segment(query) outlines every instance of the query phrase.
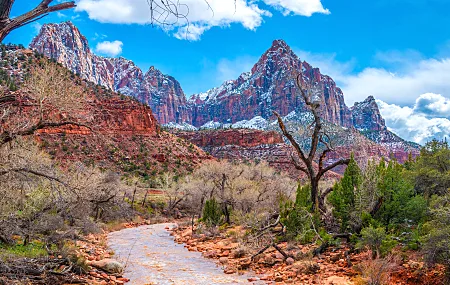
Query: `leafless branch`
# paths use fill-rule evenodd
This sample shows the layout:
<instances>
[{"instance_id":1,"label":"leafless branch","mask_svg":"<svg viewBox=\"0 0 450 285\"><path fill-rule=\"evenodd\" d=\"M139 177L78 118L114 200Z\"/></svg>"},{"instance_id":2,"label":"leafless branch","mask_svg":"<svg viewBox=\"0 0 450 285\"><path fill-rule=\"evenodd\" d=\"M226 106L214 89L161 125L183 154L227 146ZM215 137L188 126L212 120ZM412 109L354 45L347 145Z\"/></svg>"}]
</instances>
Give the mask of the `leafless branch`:
<instances>
[{"instance_id":1,"label":"leafless branch","mask_svg":"<svg viewBox=\"0 0 450 285\"><path fill-rule=\"evenodd\" d=\"M72 8L76 6L74 1L69 1L50 6L53 0L43 0L38 6L31 10L23 14L12 19L10 17L11 9L15 1L13 0L1 0L0 5L0 42L13 30L23 26L43 17L47 15L52 12L64 10Z\"/></svg>"}]
</instances>

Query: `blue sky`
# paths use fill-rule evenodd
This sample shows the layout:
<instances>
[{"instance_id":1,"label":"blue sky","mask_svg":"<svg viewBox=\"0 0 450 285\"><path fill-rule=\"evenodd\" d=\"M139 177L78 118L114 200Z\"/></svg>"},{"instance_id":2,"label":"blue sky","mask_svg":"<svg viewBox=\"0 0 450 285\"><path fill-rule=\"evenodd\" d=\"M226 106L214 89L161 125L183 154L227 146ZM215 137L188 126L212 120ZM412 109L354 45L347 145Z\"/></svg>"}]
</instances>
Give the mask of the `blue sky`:
<instances>
[{"instance_id":1,"label":"blue sky","mask_svg":"<svg viewBox=\"0 0 450 285\"><path fill-rule=\"evenodd\" d=\"M249 70L263 52L269 48L274 39L284 39L301 58L320 68L322 72L331 75L343 89L348 106L371 95L379 99L382 113L390 127L399 134L422 143L431 136L442 137L450 134L450 18L446 15L450 8L450 0L380 0L374 1L340 0L263 0L255 1L237 0L236 12L232 0L210 0L214 13L207 9L204 0L184 0L190 7L188 33L183 22L169 31L146 24L150 19L145 0L78 0L78 9L54 14L11 33L5 41L28 45L42 23L72 20L88 39L94 52L99 43L107 41L97 53L124 57L132 60L145 71L152 65L177 79L188 96L219 85L225 80L235 78L241 73ZM12 15L18 15L41 2L18 0L13 8ZM413 126L425 120L421 130ZM402 114L401 119L391 113ZM429 102L423 109L423 102Z\"/></svg>"}]
</instances>

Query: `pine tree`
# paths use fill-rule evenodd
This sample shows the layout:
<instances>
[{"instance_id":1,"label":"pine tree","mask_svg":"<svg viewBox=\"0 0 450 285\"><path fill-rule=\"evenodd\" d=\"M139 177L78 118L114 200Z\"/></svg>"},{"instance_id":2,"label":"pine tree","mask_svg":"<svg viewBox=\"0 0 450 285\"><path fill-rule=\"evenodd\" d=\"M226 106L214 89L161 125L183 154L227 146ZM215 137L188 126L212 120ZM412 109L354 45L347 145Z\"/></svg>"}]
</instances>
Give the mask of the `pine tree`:
<instances>
[{"instance_id":1,"label":"pine tree","mask_svg":"<svg viewBox=\"0 0 450 285\"><path fill-rule=\"evenodd\" d=\"M344 173L344 175L340 182L336 183L330 196L330 201L334 208L333 211L334 216L340 221L342 231L346 230L349 224L351 213L354 209L355 205L355 190L359 188L362 182L362 177L360 168L356 162L353 153L351 155L350 161Z\"/></svg>"}]
</instances>

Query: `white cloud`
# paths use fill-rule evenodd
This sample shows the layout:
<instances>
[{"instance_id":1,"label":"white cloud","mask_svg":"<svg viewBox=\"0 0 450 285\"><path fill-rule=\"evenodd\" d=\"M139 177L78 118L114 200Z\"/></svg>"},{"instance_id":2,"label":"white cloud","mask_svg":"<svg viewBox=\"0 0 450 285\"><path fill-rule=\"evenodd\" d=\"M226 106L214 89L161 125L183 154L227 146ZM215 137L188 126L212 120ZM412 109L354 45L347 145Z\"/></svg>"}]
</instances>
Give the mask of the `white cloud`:
<instances>
[{"instance_id":1,"label":"white cloud","mask_svg":"<svg viewBox=\"0 0 450 285\"><path fill-rule=\"evenodd\" d=\"M175 37L179 39L184 39L188 40L193 41L199 40L204 31L205 31L211 28L210 26L192 24L194 25L185 26L178 28L177 32L173 34Z\"/></svg>"},{"instance_id":2,"label":"white cloud","mask_svg":"<svg viewBox=\"0 0 450 285\"><path fill-rule=\"evenodd\" d=\"M122 53L122 49L123 43L120 41L116 40L116 41L109 42L111 41L104 41L97 44L96 49L97 52L108 56L114 57Z\"/></svg>"},{"instance_id":3,"label":"white cloud","mask_svg":"<svg viewBox=\"0 0 450 285\"><path fill-rule=\"evenodd\" d=\"M450 120L446 118L436 118L428 116L424 113L418 112L417 103L425 97L429 97L430 94L424 94L417 98L415 106L412 108L407 106L403 107L393 104L389 104L377 99L381 114L384 118L389 129L403 138L421 144L426 143L434 138L439 139L450 138ZM433 94L437 98L441 95Z\"/></svg>"},{"instance_id":4,"label":"white cloud","mask_svg":"<svg viewBox=\"0 0 450 285\"><path fill-rule=\"evenodd\" d=\"M385 67L368 67L359 72L354 71L356 65L354 60L346 62L339 62L334 54L318 54L297 50L297 54L315 67L319 67L322 73L329 75L333 78L342 89L344 93L346 103L350 105L363 100L371 95L378 99L399 105L408 105L412 106L419 95L429 93L442 94L442 98L450 98L450 82L449 78L450 70L450 58L432 58L424 59L420 53L409 50L402 53L397 51L381 53L377 53L373 58Z\"/></svg>"},{"instance_id":5,"label":"white cloud","mask_svg":"<svg viewBox=\"0 0 450 285\"><path fill-rule=\"evenodd\" d=\"M450 119L450 99L446 98L439 94L427 93L422 95L417 98L414 108L414 112L422 113L434 117L446 117Z\"/></svg>"},{"instance_id":6,"label":"white cloud","mask_svg":"<svg viewBox=\"0 0 450 285\"><path fill-rule=\"evenodd\" d=\"M231 60L229 59L221 59L217 64L216 70L217 74L216 77L221 83L227 80L234 79L238 78L242 73L250 71L253 66L257 60L257 58L249 56L242 56Z\"/></svg>"},{"instance_id":7,"label":"white cloud","mask_svg":"<svg viewBox=\"0 0 450 285\"><path fill-rule=\"evenodd\" d=\"M58 18L65 18L68 16L63 13L58 11L56 14Z\"/></svg>"},{"instance_id":8,"label":"white cloud","mask_svg":"<svg viewBox=\"0 0 450 285\"><path fill-rule=\"evenodd\" d=\"M296 52L301 59L305 60L315 67L319 67L322 73L331 76L343 90L346 102L349 106L356 102L363 101L367 96L372 95L378 100L381 114L385 118L387 127L403 138L422 144L434 138L441 139L450 135L450 58L425 58L420 53L410 50L403 52L395 51L378 53L374 56L374 60L386 67L382 68L369 67L359 72L355 71L355 61L343 62L338 61L335 54L316 54L300 50Z\"/></svg>"},{"instance_id":9,"label":"white cloud","mask_svg":"<svg viewBox=\"0 0 450 285\"><path fill-rule=\"evenodd\" d=\"M450 70L450 59L446 58L444 59L429 59L420 61L414 64L410 63L408 68L404 70L389 70L381 68L367 68L355 75L348 75L342 87L346 98L346 102L352 104L357 101L370 95L382 100L401 105L408 105L412 104L418 95L431 92L450 96L450 82L449 78Z\"/></svg>"},{"instance_id":10,"label":"white cloud","mask_svg":"<svg viewBox=\"0 0 450 285\"><path fill-rule=\"evenodd\" d=\"M286 16L292 14L306 16L310 16L315 13L331 14L329 10L324 8L320 0L263 0L266 4L274 7L282 12Z\"/></svg>"},{"instance_id":11,"label":"white cloud","mask_svg":"<svg viewBox=\"0 0 450 285\"><path fill-rule=\"evenodd\" d=\"M107 38L107 35L103 34L100 34L96 32L95 34L94 32L94 37L92 39L93 41L102 40Z\"/></svg>"},{"instance_id":12,"label":"white cloud","mask_svg":"<svg viewBox=\"0 0 450 285\"><path fill-rule=\"evenodd\" d=\"M36 33L39 33L42 27L42 26L43 25L38 22L34 22L32 25L32 26L35 30Z\"/></svg>"},{"instance_id":13,"label":"white cloud","mask_svg":"<svg viewBox=\"0 0 450 285\"><path fill-rule=\"evenodd\" d=\"M270 17L272 13L259 7L258 1L246 0L191 0L173 1L173 3L179 3L173 6L182 17L177 18L161 9L155 5L152 13L147 1L125 0L78 0L76 11L84 11L88 13L90 19L106 23L133 24L150 24L153 18L153 24L158 25L179 39L198 40L203 33L213 27L226 27L232 24L241 24L245 29L254 30L263 23L263 17ZM323 13L327 14L330 12L322 7L320 0L263 0L266 4L279 10L286 15L290 14L310 16L314 13ZM159 1L149 1L161 5Z\"/></svg>"},{"instance_id":14,"label":"white cloud","mask_svg":"<svg viewBox=\"0 0 450 285\"><path fill-rule=\"evenodd\" d=\"M336 59L336 53L328 54L318 54L307 51L300 50L294 49L296 54L298 55L301 60L305 60L314 67L320 68L321 73L327 75L331 77L339 84L344 83L347 78L353 70L355 66L355 60L353 59L347 62L341 62Z\"/></svg>"}]
</instances>

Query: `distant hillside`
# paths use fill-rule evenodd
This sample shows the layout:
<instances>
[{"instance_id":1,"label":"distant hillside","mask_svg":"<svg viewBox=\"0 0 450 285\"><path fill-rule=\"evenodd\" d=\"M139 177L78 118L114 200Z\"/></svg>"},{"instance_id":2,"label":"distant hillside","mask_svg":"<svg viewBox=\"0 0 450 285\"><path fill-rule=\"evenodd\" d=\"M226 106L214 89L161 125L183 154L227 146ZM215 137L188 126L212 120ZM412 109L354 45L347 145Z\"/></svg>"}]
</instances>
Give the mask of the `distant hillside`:
<instances>
[{"instance_id":1,"label":"distant hillside","mask_svg":"<svg viewBox=\"0 0 450 285\"><path fill-rule=\"evenodd\" d=\"M117 94L107 89L87 81L82 81L74 75L72 84L82 84L87 95L83 110L78 114L65 114L56 109L46 116L52 116L53 121L63 120L68 116L75 121L91 128L79 127L71 125L57 128L49 128L37 131L35 138L41 144L42 148L63 164L80 161L86 164L94 164L104 169L114 169L123 173L134 173L145 177L149 177L169 170L180 174L191 170L200 163L211 158L195 145L162 130L149 107L129 97ZM16 97L16 101L11 103L21 108L11 117L9 122L28 122L32 120L30 116L35 115L35 104L21 87L21 81L40 56L29 50L15 49L4 50L0 58L1 68L0 74L3 74L3 86L7 78L18 86L7 92Z\"/></svg>"},{"instance_id":2,"label":"distant hillside","mask_svg":"<svg viewBox=\"0 0 450 285\"><path fill-rule=\"evenodd\" d=\"M61 63L84 79L130 96L149 105L159 122L168 128L194 131L198 129L241 128L268 130L278 130L273 127L273 110L288 118L294 113L297 119L289 124L295 129L299 129L309 117L304 103L298 95L294 80L296 74L300 71L302 84L306 86L314 86L314 95L322 102L320 111L325 121L340 133L336 137L335 147L351 150L354 145L364 144L370 149L378 148L377 156L393 156L403 162L411 152L414 156L419 153L419 145L405 141L388 130L373 97L369 97L364 101L356 104L349 109L344 102L344 94L331 77L325 75L305 61L301 60L283 40L275 40L269 49L265 51L249 72L242 73L236 80L228 80L220 86L203 93L193 95L188 101L178 81L153 67L145 74L131 61L123 58L107 58L94 55L91 51L87 40L70 21L59 24L48 24L43 26L39 34L31 43L31 48ZM359 138L358 142L353 141L355 136ZM308 138L299 136L300 141Z\"/></svg>"}]
</instances>

